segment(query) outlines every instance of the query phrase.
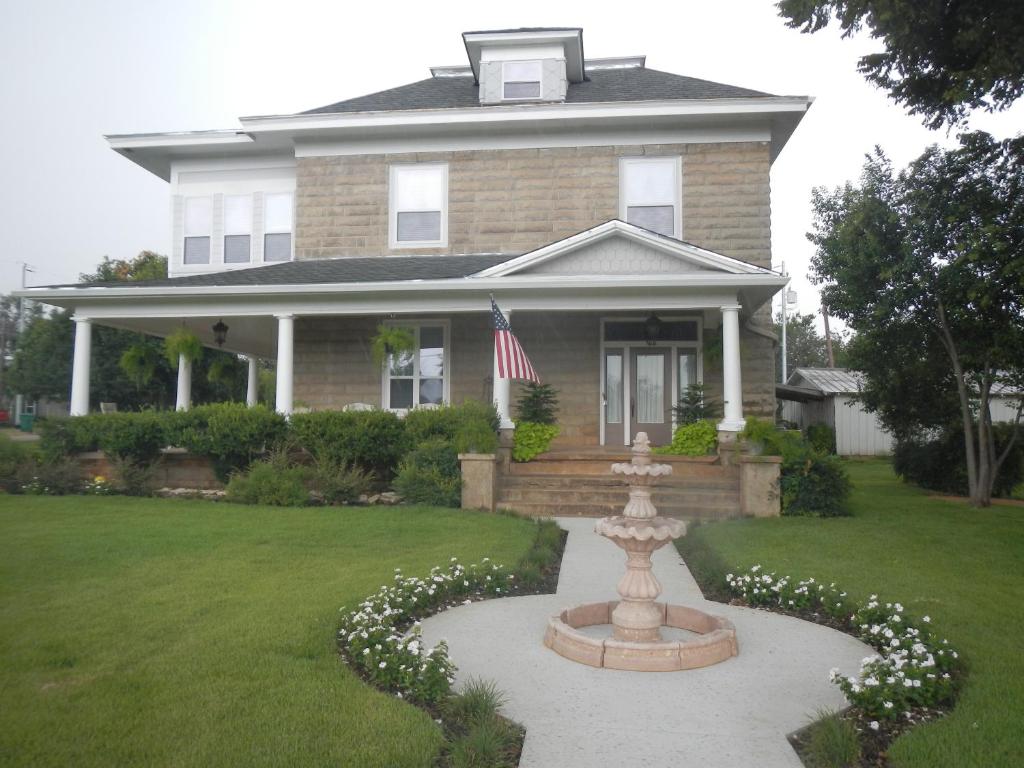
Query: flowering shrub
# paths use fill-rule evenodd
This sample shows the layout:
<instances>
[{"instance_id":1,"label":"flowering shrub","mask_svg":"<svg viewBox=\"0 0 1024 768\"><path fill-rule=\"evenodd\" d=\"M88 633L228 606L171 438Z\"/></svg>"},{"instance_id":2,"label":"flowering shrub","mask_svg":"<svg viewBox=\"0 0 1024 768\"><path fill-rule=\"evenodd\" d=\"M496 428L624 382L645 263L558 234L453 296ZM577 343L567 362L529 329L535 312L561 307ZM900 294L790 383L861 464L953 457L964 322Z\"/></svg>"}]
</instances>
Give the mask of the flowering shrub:
<instances>
[{"instance_id":1,"label":"flowering shrub","mask_svg":"<svg viewBox=\"0 0 1024 768\"><path fill-rule=\"evenodd\" d=\"M98 475L85 483L83 487L83 493L90 495L110 495L114 493L114 489L110 482L103 475Z\"/></svg>"},{"instance_id":2,"label":"flowering shrub","mask_svg":"<svg viewBox=\"0 0 1024 768\"><path fill-rule=\"evenodd\" d=\"M950 648L946 639L938 640L929 629L930 617L924 616L920 627L907 617L901 603L881 603L876 595L871 595L866 603L856 603L833 584L826 585L811 579L794 583L790 577L763 572L758 564L741 574L727 574L726 581L732 593L751 606L778 608L794 612L823 612L875 649L877 653L863 659L858 676L842 676L837 668L830 671L830 681L839 686L850 702L868 716L880 720L892 720L902 716L910 718L915 708L931 707L950 702L954 694L954 678L961 669L958 653Z\"/></svg>"},{"instance_id":3,"label":"flowering shrub","mask_svg":"<svg viewBox=\"0 0 1024 768\"><path fill-rule=\"evenodd\" d=\"M443 607L468 601L471 597L502 596L515 590L515 577L485 557L480 564L463 565L453 557L447 568L434 567L426 578L406 577L397 568L393 584L383 586L351 612L342 607L343 618L339 632L339 643L347 661L374 685L416 702L429 705L436 704L449 694L455 670L443 641L429 650L423 644L418 619L430 615Z\"/></svg>"}]
</instances>

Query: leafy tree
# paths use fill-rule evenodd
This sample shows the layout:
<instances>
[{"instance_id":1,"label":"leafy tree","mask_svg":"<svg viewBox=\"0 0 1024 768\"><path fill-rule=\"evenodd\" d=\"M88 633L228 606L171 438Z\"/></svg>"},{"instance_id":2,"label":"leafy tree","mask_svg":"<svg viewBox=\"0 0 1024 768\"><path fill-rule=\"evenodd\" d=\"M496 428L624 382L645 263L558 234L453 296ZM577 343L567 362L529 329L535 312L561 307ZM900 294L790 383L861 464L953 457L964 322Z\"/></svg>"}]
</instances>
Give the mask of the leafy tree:
<instances>
[{"instance_id":1,"label":"leafy tree","mask_svg":"<svg viewBox=\"0 0 1024 768\"><path fill-rule=\"evenodd\" d=\"M964 433L968 482L972 504L987 507L1000 468L1019 432L1020 412L1013 438L1003 451L996 452L989 403L995 385L1024 385L1024 138L998 142L986 133L963 134L959 149L931 147L899 174L879 149L867 160L859 185L848 184L832 192L814 191L815 226L810 238L818 248L811 265L829 308L858 332L850 357L869 376L863 400L898 437L941 426L955 415Z\"/></svg>"},{"instance_id":2,"label":"leafy tree","mask_svg":"<svg viewBox=\"0 0 1024 768\"><path fill-rule=\"evenodd\" d=\"M80 282L86 283L109 282L132 282L165 278L168 276L167 257L148 250L141 252L131 260L113 260L106 256L93 273L82 273L79 277Z\"/></svg>"},{"instance_id":3,"label":"leafy tree","mask_svg":"<svg viewBox=\"0 0 1024 768\"><path fill-rule=\"evenodd\" d=\"M816 326L817 316L813 314L802 314L798 312L787 317L786 330L787 363L789 372L798 367L825 367L829 364L825 338L818 331ZM836 368L848 367L848 358L846 350L848 341L844 336L832 332L833 355ZM782 317L780 312L774 319L774 331L780 342L776 351L776 369L781 372L781 357Z\"/></svg>"},{"instance_id":4,"label":"leafy tree","mask_svg":"<svg viewBox=\"0 0 1024 768\"><path fill-rule=\"evenodd\" d=\"M781 0L777 5L788 26L813 34L836 19L846 38L864 28L883 43L886 51L862 56L857 67L868 81L886 90L895 101L922 117L932 129L962 121L971 109L1006 110L1024 91L1024 4L1016 0L973 0L969 2L949 2L945 0Z\"/></svg>"}]
</instances>

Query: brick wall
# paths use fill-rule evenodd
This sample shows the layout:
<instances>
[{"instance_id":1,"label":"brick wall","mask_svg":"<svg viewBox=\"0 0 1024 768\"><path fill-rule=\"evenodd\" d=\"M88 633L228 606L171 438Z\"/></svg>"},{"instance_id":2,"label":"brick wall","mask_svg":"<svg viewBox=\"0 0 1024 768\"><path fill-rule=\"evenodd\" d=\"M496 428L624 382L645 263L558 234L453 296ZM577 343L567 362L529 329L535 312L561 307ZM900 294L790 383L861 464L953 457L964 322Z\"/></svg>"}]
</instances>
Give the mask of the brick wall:
<instances>
[{"instance_id":1,"label":"brick wall","mask_svg":"<svg viewBox=\"0 0 1024 768\"><path fill-rule=\"evenodd\" d=\"M618 157L639 155L682 155L683 239L733 257L768 265L770 256L769 147L765 142L733 143L470 151L298 158L297 171L296 259L344 256L375 256L388 254L388 166L393 163L443 161L449 163L449 247L445 249L401 249L400 253L435 253L524 252L618 217Z\"/></svg>"}]
</instances>

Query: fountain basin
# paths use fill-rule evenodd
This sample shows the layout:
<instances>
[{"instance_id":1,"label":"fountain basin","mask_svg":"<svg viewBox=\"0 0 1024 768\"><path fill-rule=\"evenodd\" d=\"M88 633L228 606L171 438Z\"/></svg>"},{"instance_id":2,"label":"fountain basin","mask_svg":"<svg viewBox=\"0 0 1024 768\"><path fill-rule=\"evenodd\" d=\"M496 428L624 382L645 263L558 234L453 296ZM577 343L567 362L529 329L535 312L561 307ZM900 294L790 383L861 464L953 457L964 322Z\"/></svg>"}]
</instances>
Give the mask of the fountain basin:
<instances>
[{"instance_id":1,"label":"fountain basin","mask_svg":"<svg viewBox=\"0 0 1024 768\"><path fill-rule=\"evenodd\" d=\"M735 626L725 618L684 606L661 603L652 604L660 613L662 626L689 631L701 636L690 640L662 640L654 642L633 642L592 636L579 631L581 627L610 624L613 611L619 606L619 600L581 605L565 609L558 615L550 618L544 640L546 646L565 658L594 667L633 671L675 671L705 667L724 661L738 654Z\"/></svg>"}]
</instances>

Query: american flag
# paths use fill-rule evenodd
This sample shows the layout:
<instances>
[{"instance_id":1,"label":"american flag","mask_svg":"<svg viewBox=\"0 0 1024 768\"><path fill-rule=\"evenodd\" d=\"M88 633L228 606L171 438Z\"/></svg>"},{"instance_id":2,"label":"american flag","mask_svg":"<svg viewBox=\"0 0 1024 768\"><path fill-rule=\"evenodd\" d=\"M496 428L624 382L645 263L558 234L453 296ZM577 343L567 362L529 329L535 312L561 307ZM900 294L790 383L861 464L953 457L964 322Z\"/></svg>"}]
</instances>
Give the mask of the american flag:
<instances>
[{"instance_id":1,"label":"american flag","mask_svg":"<svg viewBox=\"0 0 1024 768\"><path fill-rule=\"evenodd\" d=\"M540 380L526 354L510 327L508 322L491 296L492 316L494 331L495 352L498 365L498 379L515 379L532 381L539 384Z\"/></svg>"}]
</instances>

